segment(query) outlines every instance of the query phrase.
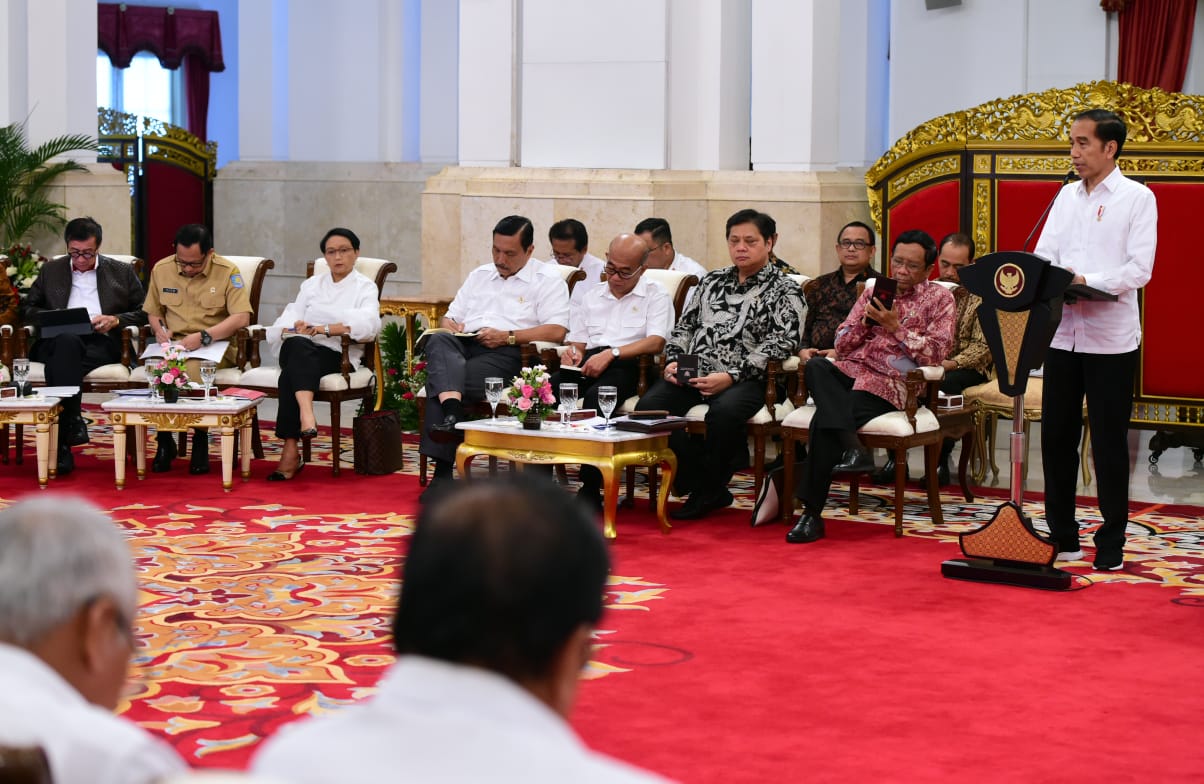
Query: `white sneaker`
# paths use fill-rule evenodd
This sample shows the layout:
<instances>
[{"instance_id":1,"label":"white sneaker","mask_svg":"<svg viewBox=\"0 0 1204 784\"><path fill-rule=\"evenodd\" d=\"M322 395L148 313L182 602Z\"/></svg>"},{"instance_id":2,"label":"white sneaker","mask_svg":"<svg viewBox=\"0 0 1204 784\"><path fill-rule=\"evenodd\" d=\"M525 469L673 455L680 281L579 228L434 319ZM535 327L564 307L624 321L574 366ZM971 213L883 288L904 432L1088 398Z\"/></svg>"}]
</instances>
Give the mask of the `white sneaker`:
<instances>
[{"instance_id":1,"label":"white sneaker","mask_svg":"<svg viewBox=\"0 0 1204 784\"><path fill-rule=\"evenodd\" d=\"M1060 562L1067 561L1079 561L1084 560L1084 553L1081 549L1073 551L1060 551L1057 555L1056 561Z\"/></svg>"}]
</instances>

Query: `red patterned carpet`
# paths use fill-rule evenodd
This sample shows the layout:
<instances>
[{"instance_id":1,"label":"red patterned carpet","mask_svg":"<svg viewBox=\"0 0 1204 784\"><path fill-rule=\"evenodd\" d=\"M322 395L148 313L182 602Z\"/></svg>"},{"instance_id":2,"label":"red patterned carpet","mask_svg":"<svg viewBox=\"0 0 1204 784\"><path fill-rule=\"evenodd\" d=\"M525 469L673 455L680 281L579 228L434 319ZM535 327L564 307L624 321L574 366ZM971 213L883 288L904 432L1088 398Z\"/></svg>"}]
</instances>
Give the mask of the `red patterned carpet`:
<instances>
[{"instance_id":1,"label":"red patterned carpet","mask_svg":"<svg viewBox=\"0 0 1204 784\"><path fill-rule=\"evenodd\" d=\"M945 495L945 526L932 529L920 492L908 493L907 537L894 539L886 493L863 488L859 520L834 510L826 541L803 547L784 545L784 528L748 529L749 478L741 477L736 508L661 535L645 506L620 512L608 607L574 722L593 746L684 781L949 781L969 776L986 781L1056 781L1082 774L1111 781L1200 780L1204 772L1193 719L1204 711L1198 668L1204 641L1204 532L1196 508L1134 507L1127 569L1102 576L1076 565L1081 591L1057 594L941 579L939 561L956 555L955 535L989 517L998 501L969 504ZM329 476L329 442L297 482L266 484L270 462L255 462L252 479L223 494L217 475L157 474L118 493L113 486L109 442L101 423L75 474L52 482L53 490L82 494L112 514L130 533L144 585L136 676L125 714L168 738L195 766L242 768L261 738L298 716L329 711L366 696L389 662L389 616L418 489L412 448L402 472L389 477ZM31 450L22 466L0 466L0 505L36 491ZM1039 518L1040 503L1025 508Z\"/></svg>"}]
</instances>

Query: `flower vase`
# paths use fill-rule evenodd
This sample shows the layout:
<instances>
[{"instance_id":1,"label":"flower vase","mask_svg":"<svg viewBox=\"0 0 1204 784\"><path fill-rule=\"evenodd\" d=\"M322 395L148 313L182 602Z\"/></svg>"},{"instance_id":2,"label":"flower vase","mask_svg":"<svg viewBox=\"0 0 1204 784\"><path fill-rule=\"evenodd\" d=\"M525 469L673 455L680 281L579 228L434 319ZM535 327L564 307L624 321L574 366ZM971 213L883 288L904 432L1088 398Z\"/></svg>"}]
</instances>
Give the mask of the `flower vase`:
<instances>
[{"instance_id":1,"label":"flower vase","mask_svg":"<svg viewBox=\"0 0 1204 784\"><path fill-rule=\"evenodd\" d=\"M542 424L543 418L533 412L529 412L522 420L522 429L527 430L540 430Z\"/></svg>"},{"instance_id":2,"label":"flower vase","mask_svg":"<svg viewBox=\"0 0 1204 784\"><path fill-rule=\"evenodd\" d=\"M162 387L162 396L164 403L173 404L177 403L179 399L179 390L176 386Z\"/></svg>"}]
</instances>

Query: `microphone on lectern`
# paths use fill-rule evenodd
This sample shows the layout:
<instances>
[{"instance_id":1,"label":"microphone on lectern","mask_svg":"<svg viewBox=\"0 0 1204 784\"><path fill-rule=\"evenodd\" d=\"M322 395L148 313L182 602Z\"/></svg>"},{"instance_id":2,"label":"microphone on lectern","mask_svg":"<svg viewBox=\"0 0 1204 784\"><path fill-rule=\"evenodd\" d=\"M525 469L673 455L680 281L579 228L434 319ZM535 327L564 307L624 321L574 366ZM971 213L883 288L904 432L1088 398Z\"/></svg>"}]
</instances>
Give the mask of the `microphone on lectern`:
<instances>
[{"instance_id":1,"label":"microphone on lectern","mask_svg":"<svg viewBox=\"0 0 1204 784\"><path fill-rule=\"evenodd\" d=\"M1075 176L1075 170L1072 168L1063 179L1058 189L1036 222L1025 241L1022 245L1021 250L1027 252L1029 244L1032 240L1038 229L1042 224L1051 210L1061 189Z\"/></svg>"}]
</instances>

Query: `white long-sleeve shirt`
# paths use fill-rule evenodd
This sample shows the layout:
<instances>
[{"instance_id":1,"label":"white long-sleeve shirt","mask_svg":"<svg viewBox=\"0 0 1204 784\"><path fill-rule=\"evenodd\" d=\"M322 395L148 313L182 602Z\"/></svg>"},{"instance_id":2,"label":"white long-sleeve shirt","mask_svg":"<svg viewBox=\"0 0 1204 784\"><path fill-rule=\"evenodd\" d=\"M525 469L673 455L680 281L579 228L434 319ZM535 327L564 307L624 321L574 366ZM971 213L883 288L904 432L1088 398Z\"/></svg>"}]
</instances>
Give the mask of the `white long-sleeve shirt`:
<instances>
[{"instance_id":1,"label":"white long-sleeve shirt","mask_svg":"<svg viewBox=\"0 0 1204 784\"><path fill-rule=\"evenodd\" d=\"M188 769L184 762L169 745L134 724L86 701L75 689L47 664L24 649L0 643L0 744L16 746L39 745L46 752L55 784L148 784Z\"/></svg>"},{"instance_id":2,"label":"white long-sleeve shirt","mask_svg":"<svg viewBox=\"0 0 1204 784\"><path fill-rule=\"evenodd\" d=\"M620 299L615 298L607 283L578 283L573 293L570 309L570 328L565 341L585 344L587 350L600 347L621 347L650 336L668 337L673 327L673 305L668 293L658 284L642 277L632 289Z\"/></svg>"},{"instance_id":3,"label":"white long-sleeve shirt","mask_svg":"<svg viewBox=\"0 0 1204 784\"><path fill-rule=\"evenodd\" d=\"M461 286L446 313L447 318L463 324L465 331L472 332L485 327L506 331L524 329L546 325L569 326L569 298L566 284L554 265L536 264L532 258L520 270L507 278L503 278L492 263L480 266L473 270Z\"/></svg>"},{"instance_id":4,"label":"white long-sleeve shirt","mask_svg":"<svg viewBox=\"0 0 1204 784\"><path fill-rule=\"evenodd\" d=\"M1120 296L1117 302L1081 301L1065 305L1061 322L1051 344L1053 348L1084 353L1111 354L1133 351L1140 345L1141 331L1137 292L1152 276L1157 237L1157 207L1154 195L1147 187L1125 177L1117 167L1088 194L1082 181L1065 185L1058 194L1035 249L1036 254L1083 277L1087 285Z\"/></svg>"},{"instance_id":5,"label":"white long-sleeve shirt","mask_svg":"<svg viewBox=\"0 0 1204 784\"><path fill-rule=\"evenodd\" d=\"M299 320L312 324L342 323L350 329L350 337L357 341L369 340L378 334L381 326L378 291L375 282L357 271L353 270L336 284L328 273L314 275L303 282L296 299L286 307L267 332L268 342L277 347L282 339L282 329L292 327ZM337 336L326 337L314 335L312 339L319 344L337 352L341 352L341 338ZM362 364L363 346L352 346L351 359Z\"/></svg>"}]
</instances>

